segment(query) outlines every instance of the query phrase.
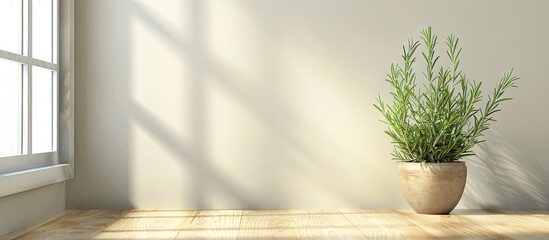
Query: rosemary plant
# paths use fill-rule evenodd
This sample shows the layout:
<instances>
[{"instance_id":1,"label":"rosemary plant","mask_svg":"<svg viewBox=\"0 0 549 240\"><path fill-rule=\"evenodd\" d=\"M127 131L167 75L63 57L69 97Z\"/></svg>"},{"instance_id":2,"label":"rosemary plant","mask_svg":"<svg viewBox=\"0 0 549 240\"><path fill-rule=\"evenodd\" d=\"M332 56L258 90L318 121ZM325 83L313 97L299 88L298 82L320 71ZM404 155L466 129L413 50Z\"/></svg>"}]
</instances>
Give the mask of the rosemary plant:
<instances>
[{"instance_id":1,"label":"rosemary plant","mask_svg":"<svg viewBox=\"0 0 549 240\"><path fill-rule=\"evenodd\" d=\"M482 82L471 81L459 68L460 63L459 56L462 49L458 47L459 39L452 35L448 36L446 42L446 54L450 61L450 66L437 68L437 62L441 56L435 56L435 49L437 45L437 36L432 34L431 26L421 31L421 41L426 47L426 51L421 53L422 57L425 62L426 68L422 75L426 81L421 90L416 81L417 76L412 67L416 61L416 51L420 45L420 41L409 40L407 45L403 46L403 66L396 64L391 64L389 73L386 80L395 90L389 93L394 97L392 103L386 103L378 96L374 105L384 116L383 122L387 124L389 128L384 132L389 135L394 146L393 160L426 163L443 163L456 161L466 156L475 155L470 149L477 144L486 140L481 139L484 131L488 129L491 122L496 120L492 116L500 110L499 104L512 99L503 96L510 87L516 87L516 82L519 78L514 75L512 70L504 75L484 104L481 89ZM479 108L475 105L485 105Z\"/></svg>"}]
</instances>

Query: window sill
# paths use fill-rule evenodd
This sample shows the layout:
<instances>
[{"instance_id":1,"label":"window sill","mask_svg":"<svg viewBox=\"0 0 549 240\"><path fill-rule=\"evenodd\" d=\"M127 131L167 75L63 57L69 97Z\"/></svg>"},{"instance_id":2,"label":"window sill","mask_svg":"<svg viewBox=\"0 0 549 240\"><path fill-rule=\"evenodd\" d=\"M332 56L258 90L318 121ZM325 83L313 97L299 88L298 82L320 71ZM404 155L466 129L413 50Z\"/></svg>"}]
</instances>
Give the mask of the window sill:
<instances>
[{"instance_id":1,"label":"window sill","mask_svg":"<svg viewBox=\"0 0 549 240\"><path fill-rule=\"evenodd\" d=\"M0 197L3 197L26 191L45 186L65 181L72 178L73 172L72 167L68 164L56 164L58 165L28 169L20 171L5 173L0 174Z\"/></svg>"}]
</instances>

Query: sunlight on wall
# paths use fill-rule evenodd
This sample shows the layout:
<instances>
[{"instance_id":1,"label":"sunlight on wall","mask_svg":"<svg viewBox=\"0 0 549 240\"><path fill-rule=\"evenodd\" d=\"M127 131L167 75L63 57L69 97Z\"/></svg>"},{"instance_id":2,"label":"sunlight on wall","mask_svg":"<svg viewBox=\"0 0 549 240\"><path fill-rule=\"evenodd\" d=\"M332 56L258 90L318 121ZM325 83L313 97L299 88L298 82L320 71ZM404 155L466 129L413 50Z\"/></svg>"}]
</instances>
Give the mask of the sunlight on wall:
<instances>
[{"instance_id":1,"label":"sunlight on wall","mask_svg":"<svg viewBox=\"0 0 549 240\"><path fill-rule=\"evenodd\" d=\"M265 87L266 79L275 80L266 74L277 74L272 71L273 66L271 58L275 57L276 43L273 42L271 29L262 27L260 22L253 18L248 11L241 6L238 2L224 1L210 1L203 4L203 9L204 26L196 26L204 28L204 39L202 39L207 47L206 51L210 54L209 63L215 66L219 65L233 72L238 73L238 84L249 87L249 90L261 90L261 87ZM210 74L214 74L221 69L208 69ZM271 84L276 84L276 81L272 81Z\"/></svg>"},{"instance_id":2,"label":"sunlight on wall","mask_svg":"<svg viewBox=\"0 0 549 240\"><path fill-rule=\"evenodd\" d=\"M188 11L181 11L186 8L183 1L171 2L165 2L135 1L132 6L135 10L134 14L130 16L131 45L129 93L131 105L127 107L133 116L130 120L129 132L130 136L130 194L134 204L138 206L149 206L168 207L174 205L158 200L158 198L169 199L168 203L185 202L185 197L191 194L184 189L191 189L191 174L192 170L181 162L186 160L164 141L162 133L167 133L173 142L187 143L191 141L192 106L186 97L192 89L191 86L189 57L183 50L179 44L168 37L181 38L188 34L189 25L182 21L182 14ZM174 184L178 190L166 190L163 186Z\"/></svg>"},{"instance_id":3,"label":"sunlight on wall","mask_svg":"<svg viewBox=\"0 0 549 240\"><path fill-rule=\"evenodd\" d=\"M540 123L548 116L524 119L542 106L544 84L542 67L546 50L521 48L529 41L542 46L544 38L529 38L536 34L549 36L542 26L546 16L540 9L502 0L500 13L484 11L492 7L491 3L469 1L454 7L461 11L445 12L448 3L437 1L369 1L353 0L344 2L304 0L259 1L251 0L219 1L185 0L82 0L76 14L78 47L76 76L80 81L75 92L81 92L76 102L83 111L77 112L77 176L68 186L68 207L163 208L335 208L349 207L386 208L407 208L398 181L397 164L390 160L391 140L382 132L386 129L372 105L377 94L388 95L389 87L383 80L391 62L398 62L402 44L411 36L417 36L421 28L432 24L437 33L454 32L464 38L467 61L463 66L472 77L493 85L496 79L485 72L498 73L499 67L512 62L526 79L515 92L518 105L508 104L509 115L500 115L498 124L519 141L527 141L531 154L523 162L538 161L544 168L542 141L538 141L549 129L540 124L525 126L524 121ZM507 203L494 191L482 191L489 184L471 184L460 207L544 205L538 201L548 198L532 195ZM468 161L473 178L482 183L484 175L513 174L518 180L507 179L506 192L510 194L521 192L510 188L526 185L529 192L541 190L540 183L504 167L516 165L517 157L502 151L500 158L514 163L498 168L502 173L485 171L492 168L482 162ZM518 15L536 17L509 19L503 17L518 5L526 9ZM419 12L426 13L423 18L409 18L406 9L423 5ZM471 19L459 20L459 13L478 7L485 12L467 15ZM475 201L478 194L501 205ZM489 28L496 20L504 28ZM518 99L523 103L533 108L521 108ZM495 141L491 148L506 145ZM512 61L502 56L512 52ZM500 50L517 46L503 54ZM492 36L500 36L500 41L494 42ZM394 4L400 4L403 8L393 9Z\"/></svg>"},{"instance_id":4,"label":"sunlight on wall","mask_svg":"<svg viewBox=\"0 0 549 240\"><path fill-rule=\"evenodd\" d=\"M353 190L363 186L364 175L375 176L383 166L372 167L365 159L367 141L363 134L371 130L360 121L367 118L367 112L355 111L369 101L361 97L361 90L346 85L354 79L344 71L344 63L336 61L329 53L318 47L317 41L292 32L298 38L276 41L281 37L267 28L240 3L222 1L199 3L189 1L148 3L144 1L134 1L130 22L130 111L130 193L136 206L155 206L154 201L160 197L167 206L188 203L192 206L219 207L277 207L294 206L309 207L331 205L352 206L364 201L362 193ZM388 180L372 185L368 191L385 188ZM381 205L383 193L367 200ZM310 47L301 43L311 41Z\"/></svg>"},{"instance_id":5,"label":"sunlight on wall","mask_svg":"<svg viewBox=\"0 0 549 240\"><path fill-rule=\"evenodd\" d=\"M145 109L158 117L159 121L181 140L190 140L189 132L192 103L187 97L192 90L191 85L191 56L175 43L166 38L165 34L178 36L183 29L175 24L162 25L167 32L163 32L139 15L133 15L130 21L132 43L130 49L132 55L131 60L130 96L135 104ZM180 18L179 11L173 13L173 9L185 9L179 6L172 7L171 14L156 14L155 11L165 11L163 4L153 4L152 6L140 5L140 2L135 2L136 7L148 12L152 18L160 22L175 22L176 18Z\"/></svg>"}]
</instances>

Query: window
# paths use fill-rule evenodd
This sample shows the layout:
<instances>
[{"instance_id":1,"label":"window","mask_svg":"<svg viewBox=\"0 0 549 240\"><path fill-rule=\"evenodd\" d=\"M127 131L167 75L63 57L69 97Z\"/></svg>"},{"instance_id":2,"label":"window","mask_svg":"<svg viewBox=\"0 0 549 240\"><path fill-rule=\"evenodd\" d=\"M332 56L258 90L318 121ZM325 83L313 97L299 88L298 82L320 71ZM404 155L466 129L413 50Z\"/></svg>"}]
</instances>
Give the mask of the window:
<instances>
[{"instance_id":1,"label":"window","mask_svg":"<svg viewBox=\"0 0 549 240\"><path fill-rule=\"evenodd\" d=\"M57 164L57 138L58 74L59 68L57 56L57 46L58 4L57 0L0 0L0 65L0 172L5 172Z\"/></svg>"}]
</instances>

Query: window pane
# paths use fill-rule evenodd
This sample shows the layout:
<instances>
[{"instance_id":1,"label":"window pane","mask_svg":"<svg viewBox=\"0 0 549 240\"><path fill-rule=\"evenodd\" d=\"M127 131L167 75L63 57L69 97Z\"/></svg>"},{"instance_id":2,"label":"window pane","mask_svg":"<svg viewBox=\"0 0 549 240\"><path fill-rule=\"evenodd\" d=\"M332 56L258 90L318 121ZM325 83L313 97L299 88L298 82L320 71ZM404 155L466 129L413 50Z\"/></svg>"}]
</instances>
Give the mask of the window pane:
<instances>
[{"instance_id":1,"label":"window pane","mask_svg":"<svg viewBox=\"0 0 549 240\"><path fill-rule=\"evenodd\" d=\"M57 81L55 77L55 72L51 70L34 66L32 68L32 153L49 152L55 150L56 132L56 128L55 126L57 121L55 112L57 103L56 98Z\"/></svg>"},{"instance_id":2,"label":"window pane","mask_svg":"<svg viewBox=\"0 0 549 240\"><path fill-rule=\"evenodd\" d=\"M10 156L23 154L23 141L26 141L23 132L23 110L24 104L23 96L22 65L18 63L8 61L0 59L0 157Z\"/></svg>"},{"instance_id":3,"label":"window pane","mask_svg":"<svg viewBox=\"0 0 549 240\"><path fill-rule=\"evenodd\" d=\"M0 49L2 50L16 53L21 54L22 46L22 0L0 0Z\"/></svg>"},{"instance_id":4,"label":"window pane","mask_svg":"<svg viewBox=\"0 0 549 240\"><path fill-rule=\"evenodd\" d=\"M34 58L50 62L53 62L53 28L53 0L32 0L32 53L33 58Z\"/></svg>"}]
</instances>

